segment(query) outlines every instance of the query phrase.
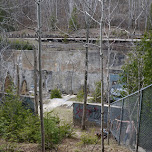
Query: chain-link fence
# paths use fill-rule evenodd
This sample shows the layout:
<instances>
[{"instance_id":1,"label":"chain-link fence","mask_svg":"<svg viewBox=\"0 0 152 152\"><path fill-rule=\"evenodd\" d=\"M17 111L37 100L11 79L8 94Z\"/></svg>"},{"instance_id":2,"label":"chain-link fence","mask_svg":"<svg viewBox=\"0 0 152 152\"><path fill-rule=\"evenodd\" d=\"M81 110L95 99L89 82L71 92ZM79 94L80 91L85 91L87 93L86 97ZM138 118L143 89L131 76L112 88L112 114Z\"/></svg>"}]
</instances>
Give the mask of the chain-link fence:
<instances>
[{"instance_id":1,"label":"chain-link fence","mask_svg":"<svg viewBox=\"0 0 152 152\"><path fill-rule=\"evenodd\" d=\"M129 147L133 150L137 150L137 148L143 151L148 152L152 152L152 85L148 86L149 87L144 88L137 92L119 100L111 104L110 114L111 128L111 132L112 134L120 144L123 144Z\"/></svg>"}]
</instances>

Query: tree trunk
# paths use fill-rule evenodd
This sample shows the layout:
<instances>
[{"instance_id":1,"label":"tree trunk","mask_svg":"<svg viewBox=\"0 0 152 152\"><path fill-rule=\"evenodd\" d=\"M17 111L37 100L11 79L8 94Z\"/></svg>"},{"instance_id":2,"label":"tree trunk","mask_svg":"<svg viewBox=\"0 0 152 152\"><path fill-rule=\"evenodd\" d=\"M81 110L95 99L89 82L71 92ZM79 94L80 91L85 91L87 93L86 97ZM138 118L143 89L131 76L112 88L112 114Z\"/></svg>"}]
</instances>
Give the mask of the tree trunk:
<instances>
[{"instance_id":1,"label":"tree trunk","mask_svg":"<svg viewBox=\"0 0 152 152\"><path fill-rule=\"evenodd\" d=\"M38 116L38 100L37 87L37 60L36 49L34 49L34 88L35 102L35 112Z\"/></svg>"},{"instance_id":2,"label":"tree trunk","mask_svg":"<svg viewBox=\"0 0 152 152\"><path fill-rule=\"evenodd\" d=\"M20 94L20 83L19 70L19 65L17 63L17 96L21 95Z\"/></svg>"},{"instance_id":3,"label":"tree trunk","mask_svg":"<svg viewBox=\"0 0 152 152\"><path fill-rule=\"evenodd\" d=\"M83 108L82 123L82 129L83 131L86 127L86 113L87 99L87 86L88 72L88 50L89 36L89 27L88 23L89 25L88 21L88 17L87 16L87 20L86 23L87 21L86 26L86 51L85 66L85 71L84 86L84 101Z\"/></svg>"},{"instance_id":4,"label":"tree trunk","mask_svg":"<svg viewBox=\"0 0 152 152\"><path fill-rule=\"evenodd\" d=\"M108 135L107 140L108 138L108 144L109 146L109 141L110 127L110 74L109 70L110 72L109 68L110 64L109 66L110 60L110 45L109 40L110 36L108 36L108 60L107 67L108 65L107 76L107 92L108 106L108 110L107 123L107 127Z\"/></svg>"},{"instance_id":5,"label":"tree trunk","mask_svg":"<svg viewBox=\"0 0 152 152\"><path fill-rule=\"evenodd\" d=\"M109 5L108 10L108 35L107 33L108 37L107 45L108 47L108 57L107 68L108 66L107 75L107 94L108 106L108 110L107 123L107 127L108 137L107 135L108 144L109 146L109 140L110 136L109 138L110 132L110 68L109 70L110 66L109 68L110 64L110 58L111 50L110 43L109 38L110 40L111 26L111 11L110 9L111 1L109 0L109 4L107 5Z\"/></svg>"},{"instance_id":6,"label":"tree trunk","mask_svg":"<svg viewBox=\"0 0 152 152\"><path fill-rule=\"evenodd\" d=\"M140 107L141 93L141 68L140 63L141 65L140 61L141 62L139 57L138 61L139 59L138 64L138 99L137 114L137 124L136 139L136 150L134 151L138 152L139 140L139 133L140 119Z\"/></svg>"},{"instance_id":7,"label":"tree trunk","mask_svg":"<svg viewBox=\"0 0 152 152\"><path fill-rule=\"evenodd\" d=\"M37 3L37 9L38 25L38 41L39 45L38 43L39 57L39 91L40 107L40 112L41 128L41 140L42 148L42 152L45 152L45 138L44 127L43 112L43 104L42 89L42 75L41 60L41 0L39 0Z\"/></svg>"},{"instance_id":8,"label":"tree trunk","mask_svg":"<svg viewBox=\"0 0 152 152\"><path fill-rule=\"evenodd\" d=\"M102 28L103 20L104 7L104 3L105 2L101 1L102 5L101 3L102 7L101 12L100 29L100 63L101 77L101 136L102 134L101 139L101 151L104 152L104 136L103 132L104 122L104 107L103 92L103 56L102 41L102 37L103 31L102 33L103 28L102 30L103 26Z\"/></svg>"}]
</instances>

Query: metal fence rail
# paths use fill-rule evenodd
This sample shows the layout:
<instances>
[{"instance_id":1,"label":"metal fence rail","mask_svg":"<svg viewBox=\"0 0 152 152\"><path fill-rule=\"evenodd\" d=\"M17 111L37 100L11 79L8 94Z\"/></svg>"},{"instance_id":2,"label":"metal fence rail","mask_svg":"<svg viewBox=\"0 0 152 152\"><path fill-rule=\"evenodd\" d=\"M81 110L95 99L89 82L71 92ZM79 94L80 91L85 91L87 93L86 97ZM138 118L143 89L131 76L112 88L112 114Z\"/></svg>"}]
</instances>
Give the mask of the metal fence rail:
<instances>
[{"instance_id":1,"label":"metal fence rail","mask_svg":"<svg viewBox=\"0 0 152 152\"><path fill-rule=\"evenodd\" d=\"M111 132L112 134L119 143L119 144L123 144L127 146L133 150L137 149L136 147L141 150L147 152L152 152L152 85L142 89L138 92L136 92L111 104L110 114L111 128ZM138 140L135 138L138 137Z\"/></svg>"}]
</instances>

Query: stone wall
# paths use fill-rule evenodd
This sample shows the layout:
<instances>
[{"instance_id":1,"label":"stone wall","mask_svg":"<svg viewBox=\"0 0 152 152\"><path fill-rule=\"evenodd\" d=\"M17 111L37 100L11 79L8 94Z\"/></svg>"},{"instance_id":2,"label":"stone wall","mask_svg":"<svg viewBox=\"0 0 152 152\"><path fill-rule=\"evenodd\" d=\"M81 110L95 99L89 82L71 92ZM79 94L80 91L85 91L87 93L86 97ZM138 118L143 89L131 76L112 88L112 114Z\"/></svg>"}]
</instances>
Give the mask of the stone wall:
<instances>
[{"instance_id":1,"label":"stone wall","mask_svg":"<svg viewBox=\"0 0 152 152\"><path fill-rule=\"evenodd\" d=\"M72 93L76 94L82 87L84 83L84 72L85 66L84 68L85 56L85 48L82 43L72 43L46 42L42 42L42 58L43 80L43 86L46 91L56 88L59 88L62 92L67 93ZM4 65L1 74L1 90L4 90L4 84L8 71L13 80L14 84L17 84L17 72L16 65L19 64L20 86L25 79L27 83L27 89L30 90L34 87L34 78L33 80L34 73L34 62L33 51L29 50L21 51L10 50L9 52L5 51L3 56L5 57L2 64ZM124 63L127 53L129 49L129 42L114 42L112 46L113 50L111 51L110 60L110 75L116 75L121 71L121 67ZM100 80L100 57L99 48L89 46L89 52L88 85L89 91L92 92L95 88L95 83ZM108 58L106 43L105 41L103 48L104 50L104 86L106 89L107 79L107 56Z\"/></svg>"}]
</instances>

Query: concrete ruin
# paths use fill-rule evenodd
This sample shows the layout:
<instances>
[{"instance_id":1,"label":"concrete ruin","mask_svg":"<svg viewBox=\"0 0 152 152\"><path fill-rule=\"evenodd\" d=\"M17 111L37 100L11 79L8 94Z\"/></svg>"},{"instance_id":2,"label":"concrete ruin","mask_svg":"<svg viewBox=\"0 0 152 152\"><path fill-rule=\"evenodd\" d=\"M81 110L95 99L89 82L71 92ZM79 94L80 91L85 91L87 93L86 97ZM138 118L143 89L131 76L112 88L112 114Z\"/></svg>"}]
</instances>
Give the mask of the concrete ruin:
<instances>
[{"instance_id":1,"label":"concrete ruin","mask_svg":"<svg viewBox=\"0 0 152 152\"><path fill-rule=\"evenodd\" d=\"M48 91L56 88L60 89L63 93L67 93L67 94L71 93L75 94L83 87L84 83L84 72L85 66L84 68L85 54L85 43L77 42L70 42L66 43L62 42L50 41L52 42L42 42L42 58L43 80L43 86L44 90ZM1 91L5 91L5 81L8 71L15 85L17 83L17 63L19 66L20 88L22 94L28 94L28 91L34 88L34 56L32 50L7 50L2 53L3 58L0 62L1 62L1 71L0 75L1 79ZM114 41L114 39L111 47L110 62L110 85L116 85L118 79L121 68L127 58L127 54L130 49L131 51L131 46L132 46L130 41L122 41L120 40ZM89 45L89 51L88 86L89 91L92 92L95 90L95 83L100 81L100 57L99 48L95 46ZM104 55L104 89L107 85L107 56L108 58L107 49L107 43L108 42L104 41L104 47L103 45Z\"/></svg>"}]
</instances>

